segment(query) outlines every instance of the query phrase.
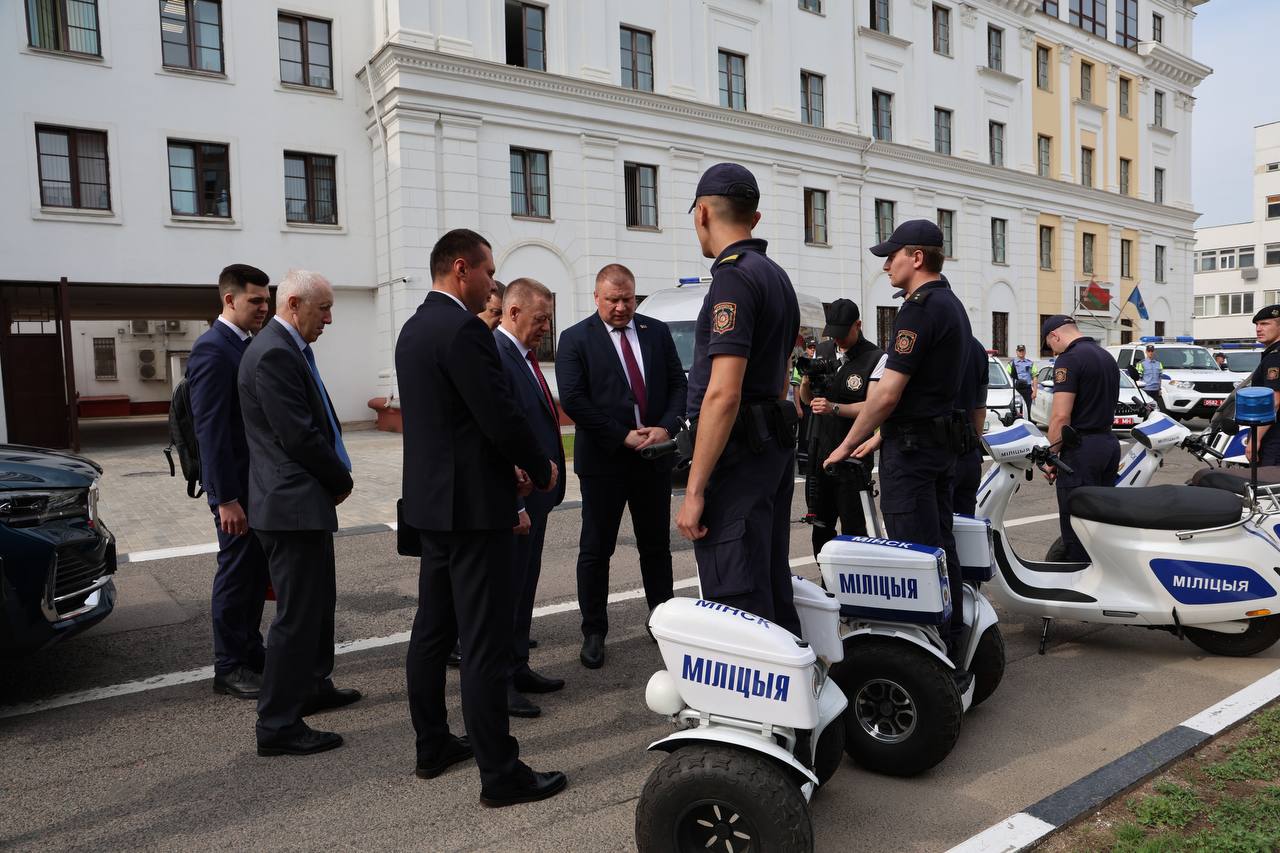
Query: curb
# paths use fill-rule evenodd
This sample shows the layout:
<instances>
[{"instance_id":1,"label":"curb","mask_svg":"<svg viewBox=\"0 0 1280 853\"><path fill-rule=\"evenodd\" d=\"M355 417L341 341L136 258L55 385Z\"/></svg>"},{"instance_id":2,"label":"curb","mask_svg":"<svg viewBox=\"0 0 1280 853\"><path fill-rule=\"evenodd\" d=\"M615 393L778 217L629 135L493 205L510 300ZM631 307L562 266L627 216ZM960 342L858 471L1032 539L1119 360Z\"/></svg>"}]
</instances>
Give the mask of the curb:
<instances>
[{"instance_id":1,"label":"curb","mask_svg":"<svg viewBox=\"0 0 1280 853\"><path fill-rule=\"evenodd\" d=\"M1126 791L1142 783L1179 759L1245 719L1255 711L1280 697L1280 668L1106 765L950 849L947 853L1010 853L1024 849L1098 809Z\"/></svg>"}]
</instances>

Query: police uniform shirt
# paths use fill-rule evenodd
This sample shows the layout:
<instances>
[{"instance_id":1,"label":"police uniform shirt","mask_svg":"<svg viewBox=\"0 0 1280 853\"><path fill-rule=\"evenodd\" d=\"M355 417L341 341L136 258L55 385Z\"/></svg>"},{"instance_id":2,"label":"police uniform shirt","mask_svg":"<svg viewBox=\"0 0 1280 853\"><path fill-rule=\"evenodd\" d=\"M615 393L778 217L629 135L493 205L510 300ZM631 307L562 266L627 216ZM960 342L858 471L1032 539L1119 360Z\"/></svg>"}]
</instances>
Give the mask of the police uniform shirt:
<instances>
[{"instance_id":1,"label":"police uniform shirt","mask_svg":"<svg viewBox=\"0 0 1280 853\"><path fill-rule=\"evenodd\" d=\"M688 381L688 416L697 417L710 378L712 356L724 354L748 358L740 397L743 403L778 399L788 380L788 358L800 327L799 307L794 289L786 273L766 255L767 241L753 238L736 242L725 248L712 265L712 282L696 321L694 358Z\"/></svg>"},{"instance_id":2,"label":"police uniform shirt","mask_svg":"<svg viewBox=\"0 0 1280 853\"><path fill-rule=\"evenodd\" d=\"M1030 384L1032 380L1032 374L1033 360L1026 358L1014 358L1011 362L1011 371L1015 382L1023 382Z\"/></svg>"},{"instance_id":3,"label":"police uniform shirt","mask_svg":"<svg viewBox=\"0 0 1280 853\"><path fill-rule=\"evenodd\" d=\"M989 384L988 363L987 352L976 338L971 338L971 343L966 361L966 365L961 378L961 383L955 399L954 408L969 412L986 407L986 397Z\"/></svg>"},{"instance_id":4,"label":"police uniform shirt","mask_svg":"<svg viewBox=\"0 0 1280 853\"><path fill-rule=\"evenodd\" d=\"M888 355L887 368L909 375L909 381L898 404L888 419L890 423L938 417L953 412L956 395L967 360L965 354L973 335L965 309L944 279L924 284L906 298L895 319L893 338Z\"/></svg>"},{"instance_id":5,"label":"police uniform shirt","mask_svg":"<svg viewBox=\"0 0 1280 853\"><path fill-rule=\"evenodd\" d=\"M1114 413L1119 393L1119 370L1114 358L1091 337L1076 338L1055 361L1053 371L1054 393L1065 392L1076 394L1070 418L1070 425L1078 430L1093 431L1110 430L1113 425Z\"/></svg>"},{"instance_id":6,"label":"police uniform shirt","mask_svg":"<svg viewBox=\"0 0 1280 853\"><path fill-rule=\"evenodd\" d=\"M1280 341L1270 345L1264 350L1258 366L1252 374L1250 385L1254 387L1267 387L1275 392L1280 390Z\"/></svg>"}]
</instances>

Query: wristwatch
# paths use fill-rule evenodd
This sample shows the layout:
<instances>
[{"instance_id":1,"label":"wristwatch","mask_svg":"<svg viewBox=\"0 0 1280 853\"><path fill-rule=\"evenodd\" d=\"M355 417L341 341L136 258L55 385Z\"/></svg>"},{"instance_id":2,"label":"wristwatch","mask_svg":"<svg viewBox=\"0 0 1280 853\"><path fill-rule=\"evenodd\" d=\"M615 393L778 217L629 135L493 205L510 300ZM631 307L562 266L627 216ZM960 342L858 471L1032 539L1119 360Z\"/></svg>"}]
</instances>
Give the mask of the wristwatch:
<instances>
[{"instance_id":1,"label":"wristwatch","mask_svg":"<svg viewBox=\"0 0 1280 853\"><path fill-rule=\"evenodd\" d=\"M838 416L840 411L840 404L833 404L832 410L834 415Z\"/></svg>"}]
</instances>

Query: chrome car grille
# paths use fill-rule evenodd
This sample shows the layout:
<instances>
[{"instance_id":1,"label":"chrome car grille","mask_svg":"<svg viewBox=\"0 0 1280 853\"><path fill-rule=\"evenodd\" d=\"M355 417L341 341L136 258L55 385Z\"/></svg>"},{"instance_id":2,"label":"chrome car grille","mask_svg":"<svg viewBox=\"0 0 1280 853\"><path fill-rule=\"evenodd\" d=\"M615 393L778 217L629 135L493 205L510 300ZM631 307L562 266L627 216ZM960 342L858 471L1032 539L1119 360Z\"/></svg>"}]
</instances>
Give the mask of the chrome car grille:
<instances>
[{"instance_id":1,"label":"chrome car grille","mask_svg":"<svg viewBox=\"0 0 1280 853\"><path fill-rule=\"evenodd\" d=\"M100 585L99 580L112 571L112 563L107 554L87 552L82 548L65 546L57 550L53 569L52 604L59 615L67 613L83 604L83 597Z\"/></svg>"}]
</instances>

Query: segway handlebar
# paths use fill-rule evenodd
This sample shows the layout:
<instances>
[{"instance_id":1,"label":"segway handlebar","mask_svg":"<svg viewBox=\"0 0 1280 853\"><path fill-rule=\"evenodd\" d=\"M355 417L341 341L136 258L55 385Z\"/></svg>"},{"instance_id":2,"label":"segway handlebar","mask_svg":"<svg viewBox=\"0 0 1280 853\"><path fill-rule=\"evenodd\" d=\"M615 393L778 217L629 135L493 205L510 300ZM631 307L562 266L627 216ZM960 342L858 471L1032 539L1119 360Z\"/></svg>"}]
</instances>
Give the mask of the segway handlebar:
<instances>
[{"instance_id":1,"label":"segway handlebar","mask_svg":"<svg viewBox=\"0 0 1280 853\"><path fill-rule=\"evenodd\" d=\"M1056 471L1069 475L1074 473L1074 469L1066 463L1055 453L1048 447L1036 448L1031 451L1031 458L1034 464L1042 469L1044 465L1053 465ZM1027 476L1030 477L1030 471Z\"/></svg>"},{"instance_id":2,"label":"segway handlebar","mask_svg":"<svg viewBox=\"0 0 1280 853\"><path fill-rule=\"evenodd\" d=\"M652 460L675 453L677 449L677 442L673 439L647 446L639 451L641 458L648 460Z\"/></svg>"}]
</instances>

